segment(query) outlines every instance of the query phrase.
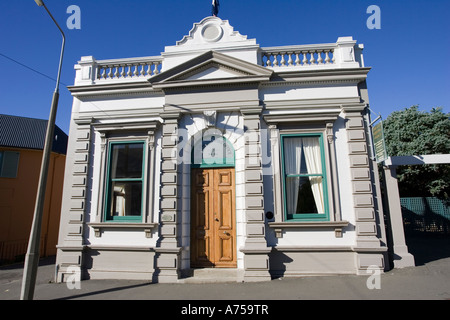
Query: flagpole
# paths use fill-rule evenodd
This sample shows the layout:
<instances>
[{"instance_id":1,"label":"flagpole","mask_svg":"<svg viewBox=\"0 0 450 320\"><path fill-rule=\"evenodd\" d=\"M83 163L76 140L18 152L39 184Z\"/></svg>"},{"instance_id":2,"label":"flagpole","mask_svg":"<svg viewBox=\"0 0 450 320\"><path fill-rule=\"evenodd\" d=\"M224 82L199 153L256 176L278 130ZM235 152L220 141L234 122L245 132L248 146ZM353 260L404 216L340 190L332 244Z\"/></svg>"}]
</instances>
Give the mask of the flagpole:
<instances>
[{"instance_id":1,"label":"flagpole","mask_svg":"<svg viewBox=\"0 0 450 320\"><path fill-rule=\"evenodd\" d=\"M219 0L212 0L212 14L214 17L218 17L219 9L220 5Z\"/></svg>"}]
</instances>

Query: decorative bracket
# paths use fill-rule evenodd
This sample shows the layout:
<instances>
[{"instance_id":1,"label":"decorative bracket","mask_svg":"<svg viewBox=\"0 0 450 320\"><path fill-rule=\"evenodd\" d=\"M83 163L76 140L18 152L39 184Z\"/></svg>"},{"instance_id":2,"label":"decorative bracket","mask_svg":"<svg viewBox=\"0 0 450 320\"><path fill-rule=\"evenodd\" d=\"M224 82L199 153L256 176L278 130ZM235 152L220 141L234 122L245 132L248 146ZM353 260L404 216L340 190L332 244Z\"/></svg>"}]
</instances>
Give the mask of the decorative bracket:
<instances>
[{"instance_id":1,"label":"decorative bracket","mask_svg":"<svg viewBox=\"0 0 450 320\"><path fill-rule=\"evenodd\" d=\"M216 125L217 112L213 110L208 110L210 111L205 111L203 112L205 121L207 126L210 127L215 127Z\"/></svg>"}]
</instances>

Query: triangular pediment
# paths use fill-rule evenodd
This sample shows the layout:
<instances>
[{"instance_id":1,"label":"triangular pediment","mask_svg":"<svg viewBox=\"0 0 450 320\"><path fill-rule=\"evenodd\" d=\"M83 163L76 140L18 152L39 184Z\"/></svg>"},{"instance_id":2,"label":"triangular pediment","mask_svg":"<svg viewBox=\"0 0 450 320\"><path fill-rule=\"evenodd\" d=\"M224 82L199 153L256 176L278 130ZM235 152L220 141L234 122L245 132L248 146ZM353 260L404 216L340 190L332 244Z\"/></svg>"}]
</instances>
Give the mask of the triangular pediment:
<instances>
[{"instance_id":1,"label":"triangular pediment","mask_svg":"<svg viewBox=\"0 0 450 320\"><path fill-rule=\"evenodd\" d=\"M179 80L193 81L198 80L206 80L234 78L242 76L247 76L251 74L246 73L234 68L230 68L223 65L216 63L212 62L205 65L201 68L196 68L191 72L186 74L179 77Z\"/></svg>"},{"instance_id":2,"label":"triangular pediment","mask_svg":"<svg viewBox=\"0 0 450 320\"><path fill-rule=\"evenodd\" d=\"M221 53L213 51L208 52L168 70L156 76L149 79L150 83L156 88L179 87L189 86L208 85L231 83L237 83L269 81L274 71Z\"/></svg>"}]
</instances>

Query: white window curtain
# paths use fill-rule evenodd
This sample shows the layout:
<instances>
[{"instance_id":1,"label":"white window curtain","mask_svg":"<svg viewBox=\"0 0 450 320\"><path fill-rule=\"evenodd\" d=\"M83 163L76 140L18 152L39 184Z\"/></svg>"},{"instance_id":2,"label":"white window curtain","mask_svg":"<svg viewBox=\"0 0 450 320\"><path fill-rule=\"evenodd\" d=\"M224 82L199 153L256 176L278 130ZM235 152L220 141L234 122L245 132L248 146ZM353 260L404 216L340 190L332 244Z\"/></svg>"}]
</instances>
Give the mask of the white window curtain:
<instances>
[{"instance_id":1,"label":"white window curtain","mask_svg":"<svg viewBox=\"0 0 450 320\"><path fill-rule=\"evenodd\" d=\"M289 138L284 140L284 148L285 170L286 175L300 174L301 170L302 141L302 138ZM298 200L298 195L300 184L300 177L290 177L286 179L286 202L288 213L296 213Z\"/></svg>"},{"instance_id":2,"label":"white window curtain","mask_svg":"<svg viewBox=\"0 0 450 320\"><path fill-rule=\"evenodd\" d=\"M323 194L322 168L321 153L319 139L315 137L309 138L303 138L303 151L305 155L305 158L307 169L308 174L319 174L322 176L309 176L311 186L316 206L319 213L325 213Z\"/></svg>"}]
</instances>

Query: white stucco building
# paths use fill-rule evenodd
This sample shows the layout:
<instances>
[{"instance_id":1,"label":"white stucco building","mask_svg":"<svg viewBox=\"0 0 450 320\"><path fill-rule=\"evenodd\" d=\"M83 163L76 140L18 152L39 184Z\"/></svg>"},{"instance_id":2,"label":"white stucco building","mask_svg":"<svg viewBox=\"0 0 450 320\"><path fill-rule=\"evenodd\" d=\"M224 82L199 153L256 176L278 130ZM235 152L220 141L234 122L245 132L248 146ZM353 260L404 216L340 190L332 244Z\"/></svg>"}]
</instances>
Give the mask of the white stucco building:
<instances>
[{"instance_id":1,"label":"white stucco building","mask_svg":"<svg viewBox=\"0 0 450 320\"><path fill-rule=\"evenodd\" d=\"M65 281L70 266L81 266L83 279L146 279L162 282L176 282L191 275L194 268L216 268L218 278L221 271L236 270L236 281L253 281L268 280L272 277L318 274L362 274L368 267L385 269L387 250L376 165L372 159L368 121L368 99L366 79L370 69L364 65L362 46L350 37L340 37L335 43L261 48L256 41L240 34L226 21L216 17L208 17L194 25L192 30L173 46L168 46L160 56L99 61L90 56L81 58L76 67L75 84L69 88L74 98L68 148L57 262L57 281Z\"/></svg>"}]
</instances>

